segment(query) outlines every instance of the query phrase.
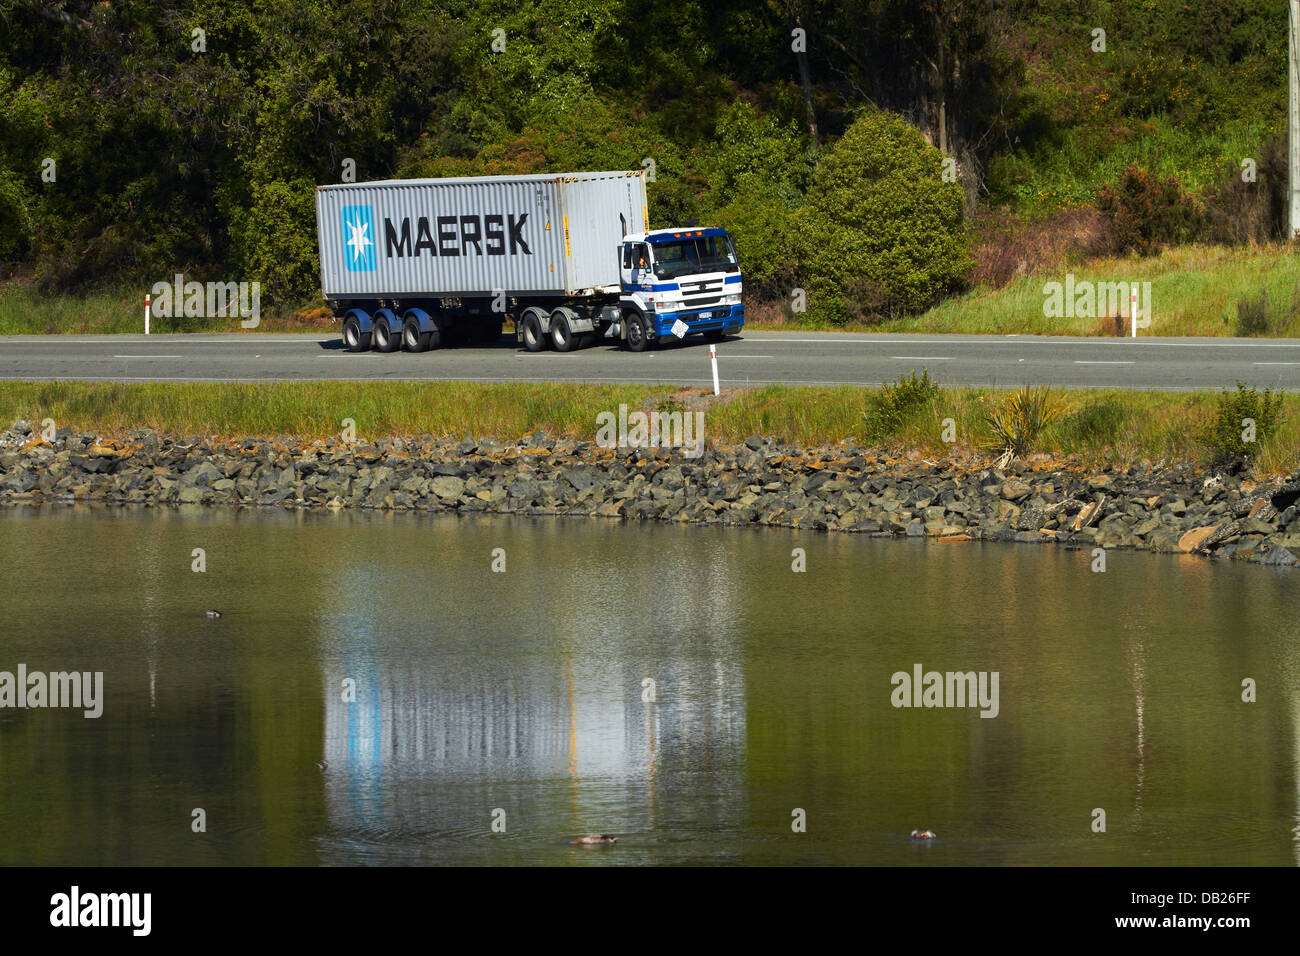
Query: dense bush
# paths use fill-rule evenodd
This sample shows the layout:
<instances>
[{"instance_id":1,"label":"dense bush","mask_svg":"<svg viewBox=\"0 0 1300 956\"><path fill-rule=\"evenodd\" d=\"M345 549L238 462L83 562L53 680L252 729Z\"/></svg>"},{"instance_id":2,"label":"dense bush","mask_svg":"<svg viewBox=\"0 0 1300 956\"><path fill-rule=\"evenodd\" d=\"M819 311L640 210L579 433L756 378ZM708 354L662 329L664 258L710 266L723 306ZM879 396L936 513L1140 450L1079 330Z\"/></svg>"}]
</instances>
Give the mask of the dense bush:
<instances>
[{"instance_id":1,"label":"dense bush","mask_svg":"<svg viewBox=\"0 0 1300 956\"><path fill-rule=\"evenodd\" d=\"M1205 215L1205 236L1209 241L1227 245L1264 242L1286 237L1287 174L1286 139L1283 133L1270 138L1254 158L1254 178L1247 177L1239 162L1226 162L1217 184L1207 192Z\"/></svg>"},{"instance_id":2,"label":"dense bush","mask_svg":"<svg viewBox=\"0 0 1300 956\"><path fill-rule=\"evenodd\" d=\"M1041 218L1027 219L1015 216L1005 209L981 211L971 223L975 234L973 283L998 289L1019 276L1064 269L1107 251L1112 247L1108 221L1094 207L1059 210Z\"/></svg>"},{"instance_id":3,"label":"dense bush","mask_svg":"<svg viewBox=\"0 0 1300 956\"><path fill-rule=\"evenodd\" d=\"M319 284L318 272L319 266L315 232L314 185L309 179L253 184L252 200L248 208L238 210L232 218L231 227L236 258L248 272L239 279L255 279L263 284L261 294L268 301L291 301Z\"/></svg>"},{"instance_id":4,"label":"dense bush","mask_svg":"<svg viewBox=\"0 0 1300 956\"><path fill-rule=\"evenodd\" d=\"M738 102L720 116L715 132L715 145L701 160L710 188L703 216L733 233L751 294L785 296L791 289L777 287L778 275L791 272L794 255L792 220L812 177L812 158L805 138L789 124L780 124L770 117L761 117L750 104Z\"/></svg>"},{"instance_id":5,"label":"dense bush","mask_svg":"<svg viewBox=\"0 0 1300 956\"><path fill-rule=\"evenodd\" d=\"M923 370L919 378L914 371L907 377L900 377L897 383L885 383L879 392L870 396L868 408L863 417L864 433L868 441L883 442L895 437L907 425L915 421L919 415L933 408L940 394L940 385L930 379L927 370Z\"/></svg>"},{"instance_id":6,"label":"dense bush","mask_svg":"<svg viewBox=\"0 0 1300 956\"><path fill-rule=\"evenodd\" d=\"M793 219L794 242L801 275L807 286L809 316L836 324L920 312L944 295L964 287L972 266L963 219L963 190L957 183L942 181L942 157L914 128L892 114L869 112L856 121L832 148L817 170L806 202Z\"/></svg>"},{"instance_id":7,"label":"dense bush","mask_svg":"<svg viewBox=\"0 0 1300 956\"><path fill-rule=\"evenodd\" d=\"M1155 175L1135 165L1124 167L1117 184L1105 184L1097 190L1097 206L1110 223L1114 249L1118 252L1134 251L1146 256L1163 245L1187 241L1195 237L1201 227L1201 213L1194 198L1184 191L1178 178Z\"/></svg>"},{"instance_id":8,"label":"dense bush","mask_svg":"<svg viewBox=\"0 0 1300 956\"><path fill-rule=\"evenodd\" d=\"M1261 288L1257 296L1247 296L1238 301L1232 334L1239 337L1280 337L1285 335L1291 318L1300 310L1300 285L1293 290L1291 303L1287 306L1271 302L1266 289Z\"/></svg>"},{"instance_id":9,"label":"dense bush","mask_svg":"<svg viewBox=\"0 0 1300 956\"><path fill-rule=\"evenodd\" d=\"M1211 463L1217 466L1252 463L1258 458L1258 446L1273 436L1281 423L1282 397L1266 388L1260 393L1253 387L1238 383L1236 392L1224 392L1218 399L1215 413L1202 432L1202 440L1208 451Z\"/></svg>"}]
</instances>

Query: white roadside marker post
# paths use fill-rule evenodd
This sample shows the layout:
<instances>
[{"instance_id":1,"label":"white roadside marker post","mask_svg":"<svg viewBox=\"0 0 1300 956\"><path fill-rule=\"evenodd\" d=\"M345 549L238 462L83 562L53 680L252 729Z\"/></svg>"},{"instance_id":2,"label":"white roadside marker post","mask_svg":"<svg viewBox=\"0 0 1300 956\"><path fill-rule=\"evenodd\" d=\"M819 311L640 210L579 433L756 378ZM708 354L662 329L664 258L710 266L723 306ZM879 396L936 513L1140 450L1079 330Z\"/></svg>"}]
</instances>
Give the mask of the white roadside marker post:
<instances>
[{"instance_id":1,"label":"white roadside marker post","mask_svg":"<svg viewBox=\"0 0 1300 956\"><path fill-rule=\"evenodd\" d=\"M1137 283L1133 282L1131 290L1131 337L1137 337L1138 334L1137 329L1136 315L1138 306L1138 292Z\"/></svg>"},{"instance_id":2,"label":"white roadside marker post","mask_svg":"<svg viewBox=\"0 0 1300 956\"><path fill-rule=\"evenodd\" d=\"M146 305L144 321L144 331L147 336L150 331L151 295L146 293Z\"/></svg>"},{"instance_id":3,"label":"white roadside marker post","mask_svg":"<svg viewBox=\"0 0 1300 956\"><path fill-rule=\"evenodd\" d=\"M713 381L713 392L715 396L720 394L717 362L716 345L711 344L710 347Z\"/></svg>"}]
</instances>

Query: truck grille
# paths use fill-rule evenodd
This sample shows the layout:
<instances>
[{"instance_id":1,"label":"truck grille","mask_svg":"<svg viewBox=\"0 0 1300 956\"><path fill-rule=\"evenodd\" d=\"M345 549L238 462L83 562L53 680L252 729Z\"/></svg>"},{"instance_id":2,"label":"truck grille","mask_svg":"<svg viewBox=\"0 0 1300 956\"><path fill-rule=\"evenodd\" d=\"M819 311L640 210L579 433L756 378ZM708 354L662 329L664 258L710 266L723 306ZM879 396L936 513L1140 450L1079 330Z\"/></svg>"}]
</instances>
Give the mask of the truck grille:
<instances>
[{"instance_id":1,"label":"truck grille","mask_svg":"<svg viewBox=\"0 0 1300 956\"><path fill-rule=\"evenodd\" d=\"M724 284L721 280L710 282L684 283L680 285L684 308L703 308L718 304L722 301Z\"/></svg>"}]
</instances>

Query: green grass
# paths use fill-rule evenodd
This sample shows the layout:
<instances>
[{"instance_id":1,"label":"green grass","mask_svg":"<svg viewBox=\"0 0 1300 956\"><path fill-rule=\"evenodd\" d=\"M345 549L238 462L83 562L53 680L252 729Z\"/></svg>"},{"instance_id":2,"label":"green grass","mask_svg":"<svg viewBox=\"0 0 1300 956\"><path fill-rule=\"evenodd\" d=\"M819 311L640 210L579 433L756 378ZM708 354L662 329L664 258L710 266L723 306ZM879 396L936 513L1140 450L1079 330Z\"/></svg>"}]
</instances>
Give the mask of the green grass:
<instances>
[{"instance_id":1,"label":"green grass","mask_svg":"<svg viewBox=\"0 0 1300 956\"><path fill-rule=\"evenodd\" d=\"M1095 336L1103 333L1099 317L1046 317L1044 285L1051 280L1064 284L1067 272L1074 275L1077 289L1079 282L1151 282L1151 326L1139 330L1139 336L1233 336L1238 303L1267 289L1269 302L1287 312L1279 333L1287 337L1300 337L1300 311L1289 314L1300 287L1300 258L1283 245L1231 248L1214 246L1190 245L1166 250L1156 256L1103 259L1019 278L996 290L983 286L946 301L920 315L889 321L864 329L846 330L898 333L1021 334ZM816 329L812 326L794 322L750 323L753 328Z\"/></svg>"},{"instance_id":2,"label":"green grass","mask_svg":"<svg viewBox=\"0 0 1300 956\"><path fill-rule=\"evenodd\" d=\"M0 381L0 427L20 418L118 437L135 428L227 438L291 436L310 439L338 436L350 417L360 441L400 435L473 436L512 439L540 430L590 441L595 439L597 413L630 409L703 409L707 441L735 444L755 432L807 447L866 441L867 418L880 393L872 389L775 386L727 391L713 399L706 390L648 386L594 386L550 384L313 382L264 384L131 384ZM1065 414L1046 429L1034 451L1059 458L1072 457L1090 466L1141 461L1207 463L1210 455L1198 436L1214 416L1221 392L1181 393L1083 390L1055 392L1066 402ZM1006 390L946 388L876 443L897 453L918 453L932 457L974 453L991 457L985 416L1009 394ZM1300 468L1300 395L1282 397L1282 422L1275 436L1260 445L1257 457L1260 473L1281 474ZM956 443L944 444L941 433L947 417L955 423Z\"/></svg>"},{"instance_id":3,"label":"green grass","mask_svg":"<svg viewBox=\"0 0 1300 956\"><path fill-rule=\"evenodd\" d=\"M625 403L632 407L665 390L646 386L593 386L548 384L489 384L456 382L402 383L325 382L245 384L138 384L0 381L0 423L5 427L19 417L35 422L51 417L60 426L118 434L139 427L183 433L231 437L291 435L310 439L339 435L346 419L353 419L359 441L397 435L473 434L518 437L539 429L577 436L594 421L595 413Z\"/></svg>"},{"instance_id":4,"label":"green grass","mask_svg":"<svg viewBox=\"0 0 1300 956\"><path fill-rule=\"evenodd\" d=\"M80 296L41 293L24 284L11 283L0 287L0 335L31 334L144 333L144 288ZM244 332L326 331L339 328L317 301L278 309L263 306L256 330L243 330L239 318L152 317L150 332Z\"/></svg>"}]
</instances>

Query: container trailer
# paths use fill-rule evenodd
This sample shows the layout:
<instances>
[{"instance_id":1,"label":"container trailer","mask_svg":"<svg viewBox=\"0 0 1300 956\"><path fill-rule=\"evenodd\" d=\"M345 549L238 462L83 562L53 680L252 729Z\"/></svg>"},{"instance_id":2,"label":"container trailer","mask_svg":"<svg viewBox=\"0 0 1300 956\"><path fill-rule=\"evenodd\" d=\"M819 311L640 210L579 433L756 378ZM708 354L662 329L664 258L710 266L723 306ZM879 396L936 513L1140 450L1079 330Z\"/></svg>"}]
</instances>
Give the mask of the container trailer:
<instances>
[{"instance_id":1,"label":"container trailer","mask_svg":"<svg viewBox=\"0 0 1300 956\"><path fill-rule=\"evenodd\" d=\"M720 228L649 229L644 170L385 181L318 186L316 204L323 296L341 325L344 346L351 351L425 351L455 341L496 342L508 317L514 322L517 341L532 352L553 348L564 353L605 340L639 352L666 338L701 334L714 341L742 330L741 273L732 238Z\"/></svg>"}]
</instances>

